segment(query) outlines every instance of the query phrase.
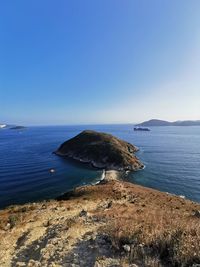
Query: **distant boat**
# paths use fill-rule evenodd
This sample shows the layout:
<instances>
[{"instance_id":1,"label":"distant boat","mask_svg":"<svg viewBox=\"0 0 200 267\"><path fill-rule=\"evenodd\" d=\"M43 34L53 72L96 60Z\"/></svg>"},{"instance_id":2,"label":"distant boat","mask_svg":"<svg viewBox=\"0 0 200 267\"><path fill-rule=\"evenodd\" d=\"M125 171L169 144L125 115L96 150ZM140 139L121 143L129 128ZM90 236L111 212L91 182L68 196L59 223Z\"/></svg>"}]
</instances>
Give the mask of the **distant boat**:
<instances>
[{"instance_id":1,"label":"distant boat","mask_svg":"<svg viewBox=\"0 0 200 267\"><path fill-rule=\"evenodd\" d=\"M0 128L5 128L6 126L6 124L0 124Z\"/></svg>"},{"instance_id":2,"label":"distant boat","mask_svg":"<svg viewBox=\"0 0 200 267\"><path fill-rule=\"evenodd\" d=\"M49 172L51 173L55 173L55 169L50 169Z\"/></svg>"},{"instance_id":3,"label":"distant boat","mask_svg":"<svg viewBox=\"0 0 200 267\"><path fill-rule=\"evenodd\" d=\"M134 127L134 131L150 131L150 129L146 127Z\"/></svg>"}]
</instances>

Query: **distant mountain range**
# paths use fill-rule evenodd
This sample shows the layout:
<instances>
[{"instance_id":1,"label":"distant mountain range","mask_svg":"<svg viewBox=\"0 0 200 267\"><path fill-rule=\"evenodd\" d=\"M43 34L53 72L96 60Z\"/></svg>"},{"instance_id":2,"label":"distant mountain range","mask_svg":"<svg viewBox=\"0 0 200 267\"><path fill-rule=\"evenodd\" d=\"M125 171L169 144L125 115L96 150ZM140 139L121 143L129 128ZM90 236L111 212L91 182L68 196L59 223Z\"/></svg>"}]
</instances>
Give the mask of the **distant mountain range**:
<instances>
[{"instance_id":1,"label":"distant mountain range","mask_svg":"<svg viewBox=\"0 0 200 267\"><path fill-rule=\"evenodd\" d=\"M200 120L196 120L192 121L192 120L179 121L171 122L163 120L154 119L150 119L152 120L145 121L141 123L136 125L137 126L142 126L146 127L155 126L200 126Z\"/></svg>"}]
</instances>

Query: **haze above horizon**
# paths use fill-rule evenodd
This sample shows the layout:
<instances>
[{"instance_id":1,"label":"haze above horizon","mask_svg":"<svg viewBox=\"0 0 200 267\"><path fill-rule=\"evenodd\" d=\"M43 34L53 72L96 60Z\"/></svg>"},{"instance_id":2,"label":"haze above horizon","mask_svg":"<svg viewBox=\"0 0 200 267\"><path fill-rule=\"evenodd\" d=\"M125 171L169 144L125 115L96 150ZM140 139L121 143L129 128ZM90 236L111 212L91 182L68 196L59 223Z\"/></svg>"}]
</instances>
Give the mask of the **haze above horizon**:
<instances>
[{"instance_id":1,"label":"haze above horizon","mask_svg":"<svg viewBox=\"0 0 200 267\"><path fill-rule=\"evenodd\" d=\"M124 123L139 122L155 118L172 121L181 120L200 120L200 15L200 0L163 0L121 1L117 0L103 1L86 1L43 0L27 1L23 0L17 1L2 1L0 11L0 122L35 125L112 123Z\"/></svg>"}]
</instances>

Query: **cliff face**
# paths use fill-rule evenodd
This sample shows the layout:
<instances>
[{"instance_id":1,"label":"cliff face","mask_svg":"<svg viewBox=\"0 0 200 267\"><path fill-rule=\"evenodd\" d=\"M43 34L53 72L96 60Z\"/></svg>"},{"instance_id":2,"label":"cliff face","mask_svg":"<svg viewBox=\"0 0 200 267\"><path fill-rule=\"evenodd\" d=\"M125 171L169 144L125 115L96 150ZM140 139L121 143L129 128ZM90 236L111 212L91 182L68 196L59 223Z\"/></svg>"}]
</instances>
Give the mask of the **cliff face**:
<instances>
[{"instance_id":1,"label":"cliff face","mask_svg":"<svg viewBox=\"0 0 200 267\"><path fill-rule=\"evenodd\" d=\"M80 187L62 196L57 200L11 207L0 211L0 267L7 267L25 266L32 267L111 267L145 266L143 267L192 266L200 262L200 245L199 241L200 233L200 205L184 199L150 189L124 182L112 179L99 185Z\"/></svg>"},{"instance_id":2,"label":"cliff face","mask_svg":"<svg viewBox=\"0 0 200 267\"><path fill-rule=\"evenodd\" d=\"M109 134L92 131L83 131L78 135L62 144L55 153L60 156L72 158L79 161L89 163L95 167L108 169L123 170L135 170L142 169L143 165L137 158L134 154L138 149L131 144L117 138Z\"/></svg>"}]
</instances>

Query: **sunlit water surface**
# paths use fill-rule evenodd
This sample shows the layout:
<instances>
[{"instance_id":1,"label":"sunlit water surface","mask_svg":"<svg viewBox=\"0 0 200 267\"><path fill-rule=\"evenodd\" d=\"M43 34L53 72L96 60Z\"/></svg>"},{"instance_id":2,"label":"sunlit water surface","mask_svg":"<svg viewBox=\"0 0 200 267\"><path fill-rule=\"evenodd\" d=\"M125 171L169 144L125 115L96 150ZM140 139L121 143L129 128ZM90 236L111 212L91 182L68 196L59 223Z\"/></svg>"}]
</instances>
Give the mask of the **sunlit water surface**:
<instances>
[{"instance_id":1,"label":"sunlit water surface","mask_svg":"<svg viewBox=\"0 0 200 267\"><path fill-rule=\"evenodd\" d=\"M74 136L84 129L92 129L109 133L114 135L136 145L140 150L137 155L146 167L144 170L132 173L126 176L125 179L134 183L157 189L163 191L179 195L183 195L187 198L200 202L200 127L152 127L150 132L134 132L132 125L90 125L86 126L63 126L41 127L32 127L22 130L18 130L0 129L0 208L13 204L29 202L45 199L53 198L77 186L86 184L95 183L101 178L102 171L88 168L85 165L75 164L52 154L62 142ZM55 169L55 173L48 172L51 168Z\"/></svg>"}]
</instances>

